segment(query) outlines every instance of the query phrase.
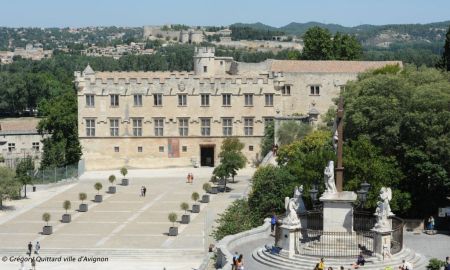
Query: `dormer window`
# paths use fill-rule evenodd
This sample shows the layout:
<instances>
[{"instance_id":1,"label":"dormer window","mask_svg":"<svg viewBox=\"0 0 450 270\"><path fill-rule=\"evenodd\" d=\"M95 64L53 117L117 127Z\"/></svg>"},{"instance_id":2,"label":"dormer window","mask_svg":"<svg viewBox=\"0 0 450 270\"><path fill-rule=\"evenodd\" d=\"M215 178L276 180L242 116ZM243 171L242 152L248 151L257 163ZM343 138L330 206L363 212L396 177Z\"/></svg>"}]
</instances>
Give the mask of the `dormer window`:
<instances>
[{"instance_id":1,"label":"dormer window","mask_svg":"<svg viewBox=\"0 0 450 270\"><path fill-rule=\"evenodd\" d=\"M207 73L207 66L203 66L203 72L206 73Z\"/></svg>"}]
</instances>

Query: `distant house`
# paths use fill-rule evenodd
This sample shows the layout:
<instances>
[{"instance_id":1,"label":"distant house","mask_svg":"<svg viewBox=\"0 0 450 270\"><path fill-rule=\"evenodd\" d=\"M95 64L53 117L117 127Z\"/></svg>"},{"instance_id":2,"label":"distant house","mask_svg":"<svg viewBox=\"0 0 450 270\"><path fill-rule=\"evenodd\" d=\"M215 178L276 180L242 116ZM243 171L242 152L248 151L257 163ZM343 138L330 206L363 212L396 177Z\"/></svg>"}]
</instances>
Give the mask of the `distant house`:
<instances>
[{"instance_id":1,"label":"distant house","mask_svg":"<svg viewBox=\"0 0 450 270\"><path fill-rule=\"evenodd\" d=\"M38 133L37 128L40 119L32 117L24 117L22 118L10 118L0 119L0 162L1 160L0 166L5 165L9 167L14 168L19 160L29 156L33 158L35 166L39 166L42 157L43 149L43 145L42 140L48 136L47 134L41 135Z\"/></svg>"}]
</instances>

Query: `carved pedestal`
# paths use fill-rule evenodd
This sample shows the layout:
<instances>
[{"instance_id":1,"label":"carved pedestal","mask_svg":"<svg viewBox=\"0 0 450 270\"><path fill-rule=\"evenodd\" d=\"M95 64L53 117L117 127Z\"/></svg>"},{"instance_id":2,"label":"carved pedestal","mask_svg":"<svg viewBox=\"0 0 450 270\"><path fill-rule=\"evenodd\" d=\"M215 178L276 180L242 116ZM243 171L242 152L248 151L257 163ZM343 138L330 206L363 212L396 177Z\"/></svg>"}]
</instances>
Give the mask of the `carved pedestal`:
<instances>
[{"instance_id":1,"label":"carved pedestal","mask_svg":"<svg viewBox=\"0 0 450 270\"><path fill-rule=\"evenodd\" d=\"M387 258L386 257L390 258L391 254L390 247L391 249L391 234L392 230L387 230L389 229L381 230L373 229L371 230L375 232L374 241L374 253L378 256L382 258L383 260Z\"/></svg>"},{"instance_id":2,"label":"carved pedestal","mask_svg":"<svg viewBox=\"0 0 450 270\"><path fill-rule=\"evenodd\" d=\"M320 199L323 203L323 232L353 232L353 202L357 199L357 195L353 192L344 191L331 194L324 193L324 194Z\"/></svg>"},{"instance_id":3,"label":"carved pedestal","mask_svg":"<svg viewBox=\"0 0 450 270\"><path fill-rule=\"evenodd\" d=\"M295 245L297 240L296 237L296 231L300 230L300 225L294 226L283 225L279 228L281 229L281 233L279 241L279 245L282 249L281 253L280 254L289 258L293 257L295 253Z\"/></svg>"}]
</instances>

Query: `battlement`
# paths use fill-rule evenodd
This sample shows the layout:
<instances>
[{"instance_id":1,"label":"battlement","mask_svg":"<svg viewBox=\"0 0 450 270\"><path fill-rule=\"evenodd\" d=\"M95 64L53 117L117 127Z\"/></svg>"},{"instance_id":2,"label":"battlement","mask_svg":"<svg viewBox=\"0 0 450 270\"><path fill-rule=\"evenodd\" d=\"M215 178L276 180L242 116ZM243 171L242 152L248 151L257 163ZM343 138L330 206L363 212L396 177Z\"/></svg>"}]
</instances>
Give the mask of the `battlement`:
<instances>
[{"instance_id":1,"label":"battlement","mask_svg":"<svg viewBox=\"0 0 450 270\"><path fill-rule=\"evenodd\" d=\"M199 55L212 54L213 57L215 53L215 48L213 47L195 47L195 55Z\"/></svg>"},{"instance_id":2,"label":"battlement","mask_svg":"<svg viewBox=\"0 0 450 270\"><path fill-rule=\"evenodd\" d=\"M133 84L141 84L145 85L150 84L162 84L177 85L181 83L188 84L195 82L198 84L265 84L272 83L273 79L266 75L248 77L239 75L220 75L209 77L205 77L199 76L191 72L96 72L94 76L83 76L80 72L76 72L75 81L77 84L82 83L85 85L95 85L122 84L126 85Z\"/></svg>"}]
</instances>

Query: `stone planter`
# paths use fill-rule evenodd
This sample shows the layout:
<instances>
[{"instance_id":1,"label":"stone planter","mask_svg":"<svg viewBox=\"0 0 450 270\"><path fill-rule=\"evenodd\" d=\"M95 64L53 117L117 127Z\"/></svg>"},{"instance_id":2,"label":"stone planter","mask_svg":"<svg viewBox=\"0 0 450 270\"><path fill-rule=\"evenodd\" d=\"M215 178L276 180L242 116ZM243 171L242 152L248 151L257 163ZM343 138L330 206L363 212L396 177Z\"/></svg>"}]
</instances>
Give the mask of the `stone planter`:
<instances>
[{"instance_id":1,"label":"stone planter","mask_svg":"<svg viewBox=\"0 0 450 270\"><path fill-rule=\"evenodd\" d=\"M79 208L79 212L87 212L88 210L88 205L83 203L84 204L80 204Z\"/></svg>"},{"instance_id":2,"label":"stone planter","mask_svg":"<svg viewBox=\"0 0 450 270\"><path fill-rule=\"evenodd\" d=\"M62 217L62 223L70 223L71 221L71 214L63 214Z\"/></svg>"},{"instance_id":3,"label":"stone planter","mask_svg":"<svg viewBox=\"0 0 450 270\"><path fill-rule=\"evenodd\" d=\"M117 193L116 192L116 186L109 186L109 188L108 193L113 194Z\"/></svg>"},{"instance_id":4,"label":"stone planter","mask_svg":"<svg viewBox=\"0 0 450 270\"><path fill-rule=\"evenodd\" d=\"M200 205L198 204L194 204L193 203L191 212L194 213L199 213L200 211Z\"/></svg>"},{"instance_id":5,"label":"stone planter","mask_svg":"<svg viewBox=\"0 0 450 270\"><path fill-rule=\"evenodd\" d=\"M190 215L186 214L182 215L181 223L184 224L189 224L190 220Z\"/></svg>"},{"instance_id":6,"label":"stone planter","mask_svg":"<svg viewBox=\"0 0 450 270\"><path fill-rule=\"evenodd\" d=\"M53 231L52 226L44 226L43 229L42 234L45 235L51 235Z\"/></svg>"},{"instance_id":7,"label":"stone planter","mask_svg":"<svg viewBox=\"0 0 450 270\"><path fill-rule=\"evenodd\" d=\"M217 194L218 192L218 187L217 186L213 186L210 191L211 194Z\"/></svg>"},{"instance_id":8,"label":"stone planter","mask_svg":"<svg viewBox=\"0 0 450 270\"><path fill-rule=\"evenodd\" d=\"M102 195L95 195L95 197L94 201L98 203L102 202Z\"/></svg>"},{"instance_id":9,"label":"stone planter","mask_svg":"<svg viewBox=\"0 0 450 270\"><path fill-rule=\"evenodd\" d=\"M202 196L202 203L209 203L210 202L210 198L208 194L206 194Z\"/></svg>"},{"instance_id":10,"label":"stone planter","mask_svg":"<svg viewBox=\"0 0 450 270\"><path fill-rule=\"evenodd\" d=\"M177 236L178 234L178 227L170 227L169 230L169 236Z\"/></svg>"},{"instance_id":11,"label":"stone planter","mask_svg":"<svg viewBox=\"0 0 450 270\"><path fill-rule=\"evenodd\" d=\"M129 179L125 178L123 178L121 184L124 186L128 186L129 184Z\"/></svg>"}]
</instances>

